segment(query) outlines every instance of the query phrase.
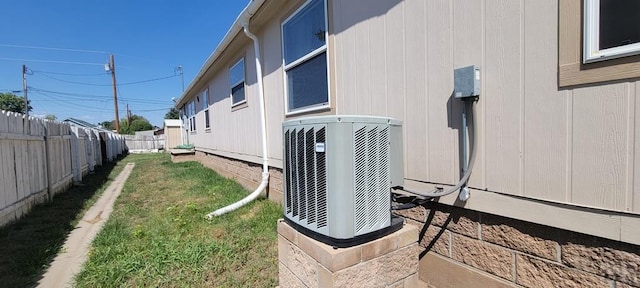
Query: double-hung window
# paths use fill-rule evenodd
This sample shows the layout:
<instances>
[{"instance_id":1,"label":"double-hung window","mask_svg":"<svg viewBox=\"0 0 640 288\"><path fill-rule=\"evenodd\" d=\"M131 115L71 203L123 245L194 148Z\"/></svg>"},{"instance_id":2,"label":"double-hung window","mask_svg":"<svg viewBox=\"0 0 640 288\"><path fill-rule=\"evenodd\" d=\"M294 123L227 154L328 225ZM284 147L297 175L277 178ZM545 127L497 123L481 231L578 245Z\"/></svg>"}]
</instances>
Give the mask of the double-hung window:
<instances>
[{"instance_id":1,"label":"double-hung window","mask_svg":"<svg viewBox=\"0 0 640 288\"><path fill-rule=\"evenodd\" d=\"M329 107L327 59L327 33L326 0L309 0L291 16L282 23L283 53L283 63L285 75L286 112L289 114L314 110Z\"/></svg>"},{"instance_id":2,"label":"double-hung window","mask_svg":"<svg viewBox=\"0 0 640 288\"><path fill-rule=\"evenodd\" d=\"M584 34L584 42L583 63L599 61L633 55L640 54L640 1L636 0L584 0L584 26L583 30Z\"/></svg>"},{"instance_id":3,"label":"double-hung window","mask_svg":"<svg viewBox=\"0 0 640 288\"><path fill-rule=\"evenodd\" d=\"M209 95L209 89L208 87L203 91L202 96L202 108L204 113L205 123L205 129L211 128L210 127L209 108L209 101L208 103Z\"/></svg>"},{"instance_id":4,"label":"double-hung window","mask_svg":"<svg viewBox=\"0 0 640 288\"><path fill-rule=\"evenodd\" d=\"M229 69L230 81L230 97L232 101L232 107L246 102L245 87L245 71L244 58L241 59Z\"/></svg>"}]
</instances>

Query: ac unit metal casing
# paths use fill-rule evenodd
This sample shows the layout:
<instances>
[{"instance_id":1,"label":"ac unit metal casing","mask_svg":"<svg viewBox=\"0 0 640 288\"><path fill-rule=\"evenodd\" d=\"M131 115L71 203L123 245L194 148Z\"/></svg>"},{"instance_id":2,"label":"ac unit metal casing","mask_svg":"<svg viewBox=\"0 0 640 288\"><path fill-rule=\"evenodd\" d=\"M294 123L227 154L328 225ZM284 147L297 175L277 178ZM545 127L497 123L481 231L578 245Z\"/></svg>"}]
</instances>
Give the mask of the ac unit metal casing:
<instances>
[{"instance_id":1,"label":"ac unit metal casing","mask_svg":"<svg viewBox=\"0 0 640 288\"><path fill-rule=\"evenodd\" d=\"M283 207L286 220L294 225L333 240L349 239L360 236L369 235L381 229L387 229L392 225L391 208L391 187L403 185L403 150L401 121L385 117L344 115L346 116L318 116L287 121L283 123L284 169L284 192Z\"/></svg>"}]
</instances>

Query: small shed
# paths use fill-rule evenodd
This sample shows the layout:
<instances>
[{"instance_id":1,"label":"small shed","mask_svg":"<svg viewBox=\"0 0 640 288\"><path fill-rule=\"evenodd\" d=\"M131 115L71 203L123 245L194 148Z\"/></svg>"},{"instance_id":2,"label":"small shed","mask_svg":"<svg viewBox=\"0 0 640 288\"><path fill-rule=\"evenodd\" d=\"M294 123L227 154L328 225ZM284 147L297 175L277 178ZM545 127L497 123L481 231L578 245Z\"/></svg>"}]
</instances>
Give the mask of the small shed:
<instances>
[{"instance_id":1,"label":"small shed","mask_svg":"<svg viewBox=\"0 0 640 288\"><path fill-rule=\"evenodd\" d=\"M181 128L182 124L181 120L177 119L165 119L164 121L165 145L165 150L168 150L182 144Z\"/></svg>"}]
</instances>

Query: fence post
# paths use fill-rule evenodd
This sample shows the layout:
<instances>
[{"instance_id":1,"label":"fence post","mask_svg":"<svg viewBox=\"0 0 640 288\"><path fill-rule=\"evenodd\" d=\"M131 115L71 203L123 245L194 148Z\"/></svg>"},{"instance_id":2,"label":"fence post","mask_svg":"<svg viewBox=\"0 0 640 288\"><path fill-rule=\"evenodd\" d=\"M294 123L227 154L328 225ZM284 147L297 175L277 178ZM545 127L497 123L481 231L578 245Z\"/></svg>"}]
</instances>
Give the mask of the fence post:
<instances>
[{"instance_id":1,"label":"fence post","mask_svg":"<svg viewBox=\"0 0 640 288\"><path fill-rule=\"evenodd\" d=\"M72 162L71 162L73 177L73 181L77 183L81 182L81 177L80 158L78 144L79 139L78 138L77 127L73 126L71 128L71 154Z\"/></svg>"},{"instance_id":2,"label":"fence post","mask_svg":"<svg viewBox=\"0 0 640 288\"><path fill-rule=\"evenodd\" d=\"M52 181L51 170L51 161L50 157L51 151L51 145L49 125L50 122L47 120L45 120L44 125L44 129L45 155L46 177L47 188L48 200L51 201L53 200L52 185L53 185Z\"/></svg>"}]
</instances>

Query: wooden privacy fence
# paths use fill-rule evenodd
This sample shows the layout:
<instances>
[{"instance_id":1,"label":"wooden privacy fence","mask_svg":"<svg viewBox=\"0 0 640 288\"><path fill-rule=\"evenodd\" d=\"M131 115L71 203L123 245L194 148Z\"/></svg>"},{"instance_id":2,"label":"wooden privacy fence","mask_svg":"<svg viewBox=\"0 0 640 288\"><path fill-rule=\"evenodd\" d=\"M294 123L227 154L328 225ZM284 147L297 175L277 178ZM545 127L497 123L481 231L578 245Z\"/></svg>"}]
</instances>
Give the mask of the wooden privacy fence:
<instances>
[{"instance_id":1,"label":"wooden privacy fence","mask_svg":"<svg viewBox=\"0 0 640 288\"><path fill-rule=\"evenodd\" d=\"M155 136L147 135L124 135L125 141L127 148L130 153L141 153L158 152L164 148L165 140L163 135L153 135Z\"/></svg>"},{"instance_id":2,"label":"wooden privacy fence","mask_svg":"<svg viewBox=\"0 0 640 288\"><path fill-rule=\"evenodd\" d=\"M29 211L34 205L51 199L54 195L68 189L74 182L78 183L82 181L82 177L103 163L103 159L111 161L125 151L124 138L111 132L101 132L97 130L72 126L70 124L34 118L27 119L24 115L12 112L0 111L0 226L20 217ZM109 151L107 156L102 151Z\"/></svg>"}]
</instances>

